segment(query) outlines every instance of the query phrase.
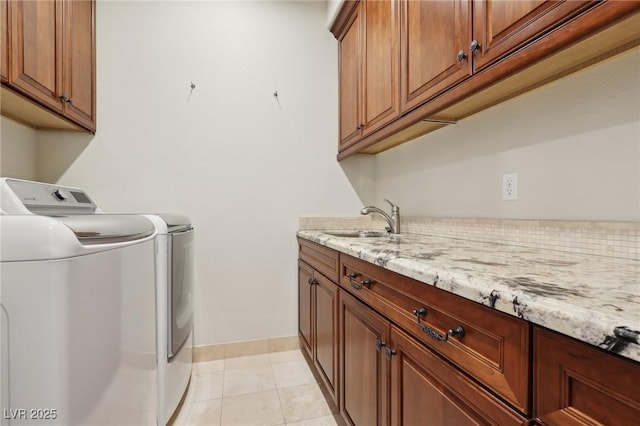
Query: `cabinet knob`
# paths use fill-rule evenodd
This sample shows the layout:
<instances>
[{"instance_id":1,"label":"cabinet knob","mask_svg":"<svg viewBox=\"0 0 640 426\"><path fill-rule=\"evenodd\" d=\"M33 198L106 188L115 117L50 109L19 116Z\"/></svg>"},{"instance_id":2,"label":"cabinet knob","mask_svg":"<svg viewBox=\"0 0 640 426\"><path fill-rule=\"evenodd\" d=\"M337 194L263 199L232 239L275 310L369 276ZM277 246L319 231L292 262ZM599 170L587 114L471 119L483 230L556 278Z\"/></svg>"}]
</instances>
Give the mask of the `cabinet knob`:
<instances>
[{"instance_id":1,"label":"cabinet knob","mask_svg":"<svg viewBox=\"0 0 640 426\"><path fill-rule=\"evenodd\" d=\"M465 333L463 328L462 326L458 326L454 329L450 329L446 332L447 336L453 337L457 336L461 338L464 337Z\"/></svg>"},{"instance_id":2,"label":"cabinet knob","mask_svg":"<svg viewBox=\"0 0 640 426\"><path fill-rule=\"evenodd\" d=\"M316 280L313 278L309 278L308 283L310 285L312 285L317 284L317 280Z\"/></svg>"},{"instance_id":3,"label":"cabinet knob","mask_svg":"<svg viewBox=\"0 0 640 426\"><path fill-rule=\"evenodd\" d=\"M364 125L362 124L358 124L357 126L357 130L360 130L364 128Z\"/></svg>"},{"instance_id":4,"label":"cabinet knob","mask_svg":"<svg viewBox=\"0 0 640 426\"><path fill-rule=\"evenodd\" d=\"M457 55L456 58L458 62L462 62L466 57L464 50L460 50Z\"/></svg>"},{"instance_id":5,"label":"cabinet knob","mask_svg":"<svg viewBox=\"0 0 640 426\"><path fill-rule=\"evenodd\" d=\"M391 360L392 356L395 355L396 355L397 351L386 347L385 350L386 359Z\"/></svg>"},{"instance_id":6,"label":"cabinet knob","mask_svg":"<svg viewBox=\"0 0 640 426\"><path fill-rule=\"evenodd\" d=\"M470 44L470 53L472 53L477 50L480 46L479 42L477 40L473 40Z\"/></svg>"},{"instance_id":7,"label":"cabinet knob","mask_svg":"<svg viewBox=\"0 0 640 426\"><path fill-rule=\"evenodd\" d=\"M376 344L375 342L376 349L378 352L381 351L382 347L385 347L386 345L386 343L385 342L378 339L376 339Z\"/></svg>"},{"instance_id":8,"label":"cabinet knob","mask_svg":"<svg viewBox=\"0 0 640 426\"><path fill-rule=\"evenodd\" d=\"M416 317L425 316L427 313L426 308L424 307L420 307L419 309L415 309L414 308L413 313Z\"/></svg>"},{"instance_id":9,"label":"cabinet knob","mask_svg":"<svg viewBox=\"0 0 640 426\"><path fill-rule=\"evenodd\" d=\"M69 104L73 104L73 99L68 97L67 96L63 94L64 95L60 95L59 98L60 99L64 102Z\"/></svg>"}]
</instances>

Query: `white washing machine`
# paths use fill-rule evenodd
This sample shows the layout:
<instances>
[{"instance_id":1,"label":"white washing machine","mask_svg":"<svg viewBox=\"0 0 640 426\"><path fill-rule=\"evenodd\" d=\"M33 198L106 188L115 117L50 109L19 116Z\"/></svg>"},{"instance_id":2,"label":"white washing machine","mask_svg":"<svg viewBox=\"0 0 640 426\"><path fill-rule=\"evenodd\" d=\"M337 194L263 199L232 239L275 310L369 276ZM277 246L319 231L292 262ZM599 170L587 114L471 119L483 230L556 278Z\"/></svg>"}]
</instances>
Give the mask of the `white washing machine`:
<instances>
[{"instance_id":1,"label":"white washing machine","mask_svg":"<svg viewBox=\"0 0 640 426\"><path fill-rule=\"evenodd\" d=\"M144 389L138 394L147 396L144 402L129 398L135 407L145 413L145 421L136 421L140 416L132 415L130 424L148 424L147 414L154 410L154 423L164 426L170 420L187 388L191 374L193 339L193 241L194 233L188 217L173 214L144 215L155 226L155 236L153 244L154 255L155 305L146 298L150 295L145 291L144 300L136 300L142 306L154 309L155 320L154 329L150 331L147 322L149 312L144 311L146 322L139 324L145 339L145 350L148 349L147 341L151 336L154 340L154 369L144 368L148 374L138 374L146 379L137 386L123 385L131 391ZM102 217L124 218L126 215L105 215L82 189L13 179L0 178L0 213L25 215L22 217L46 217L52 220L75 221L77 226L79 215L96 215ZM0 373L3 377L0 389L1 408L10 406L5 397L10 394L3 389L10 381L4 379L7 375ZM156 396L152 404L149 400L149 395ZM106 251L117 246L103 246ZM94 219L96 223L107 223L100 219ZM15 254L17 247L13 244L11 251ZM152 387L147 386L149 379L153 381ZM6 225L14 219L5 219ZM0 359L4 363L6 356ZM25 242L26 248L31 243ZM51 246L56 246L53 240ZM133 218L142 216L128 216ZM0 287L0 301L2 292Z\"/></svg>"},{"instance_id":2,"label":"white washing machine","mask_svg":"<svg viewBox=\"0 0 640 426\"><path fill-rule=\"evenodd\" d=\"M151 425L156 423L157 399L155 276L155 228L149 219L139 215L103 215L83 190L11 179L0 179L0 230L1 236L0 265L1 341L2 423L12 425L30 424L69 425Z\"/></svg>"},{"instance_id":3,"label":"white washing machine","mask_svg":"<svg viewBox=\"0 0 640 426\"><path fill-rule=\"evenodd\" d=\"M158 425L166 425L170 420L185 392L191 375L193 339L193 260L193 245L194 231L188 217L172 214L145 215L154 223L156 230L156 275L157 335L158 395Z\"/></svg>"}]
</instances>

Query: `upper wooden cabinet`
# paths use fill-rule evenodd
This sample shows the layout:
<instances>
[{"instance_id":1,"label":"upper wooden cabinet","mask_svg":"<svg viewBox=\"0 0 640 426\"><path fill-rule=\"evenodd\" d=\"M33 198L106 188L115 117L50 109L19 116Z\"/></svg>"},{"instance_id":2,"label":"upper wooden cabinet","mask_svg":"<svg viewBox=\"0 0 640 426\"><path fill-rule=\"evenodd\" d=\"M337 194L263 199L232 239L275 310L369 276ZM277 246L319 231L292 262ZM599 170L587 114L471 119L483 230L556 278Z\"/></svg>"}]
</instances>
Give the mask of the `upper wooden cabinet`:
<instances>
[{"instance_id":1,"label":"upper wooden cabinet","mask_svg":"<svg viewBox=\"0 0 640 426\"><path fill-rule=\"evenodd\" d=\"M64 21L63 45L62 49L64 62L63 67L63 86L62 93L69 99L64 103L65 115L89 130L95 131L95 47L94 14L95 6L93 1L68 0L63 3Z\"/></svg>"},{"instance_id":2,"label":"upper wooden cabinet","mask_svg":"<svg viewBox=\"0 0 640 426\"><path fill-rule=\"evenodd\" d=\"M471 2L464 0L449 0L447 1L403 1L401 8L401 60L402 68L401 86L402 112L406 111L418 105L454 84L471 75L472 68L465 52L465 46L471 38L470 18L471 14Z\"/></svg>"},{"instance_id":3,"label":"upper wooden cabinet","mask_svg":"<svg viewBox=\"0 0 640 426\"><path fill-rule=\"evenodd\" d=\"M565 0L559 1L525 0L514 1L494 0L474 0L473 5L473 40L469 40L469 45L465 46L465 50L471 48L471 43L475 42L473 56L473 69L477 71L494 62L501 57L563 22L580 11L596 4L596 2L590 1Z\"/></svg>"},{"instance_id":4,"label":"upper wooden cabinet","mask_svg":"<svg viewBox=\"0 0 640 426\"><path fill-rule=\"evenodd\" d=\"M363 136L370 134L394 119L399 115L399 47L398 2L394 0L358 2L353 9L338 38L339 48L340 136L340 148L351 146Z\"/></svg>"},{"instance_id":5,"label":"upper wooden cabinet","mask_svg":"<svg viewBox=\"0 0 640 426\"><path fill-rule=\"evenodd\" d=\"M3 26L2 33L8 37L6 82L3 78L2 114L37 128L65 130L76 130L95 131L95 2L91 0L57 0L53 1L11 1L6 5L8 18L2 21Z\"/></svg>"},{"instance_id":6,"label":"upper wooden cabinet","mask_svg":"<svg viewBox=\"0 0 640 426\"><path fill-rule=\"evenodd\" d=\"M369 134L398 116L399 112L398 90L399 86L398 78L399 68L398 54L399 50L398 5L397 0L385 0L364 2L364 30L363 69L363 127L362 131L363 135Z\"/></svg>"},{"instance_id":7,"label":"upper wooden cabinet","mask_svg":"<svg viewBox=\"0 0 640 426\"><path fill-rule=\"evenodd\" d=\"M356 153L375 154L434 130L640 44L640 1L544 1L456 0L422 1L406 0L388 1L362 0L358 2L345 1L331 29L340 42L340 127L339 160Z\"/></svg>"},{"instance_id":8,"label":"upper wooden cabinet","mask_svg":"<svg viewBox=\"0 0 640 426\"><path fill-rule=\"evenodd\" d=\"M362 54L361 37L362 37L360 8L358 5L351 16L344 32L339 39L339 110L340 148L350 146L360 138L361 122L361 58Z\"/></svg>"},{"instance_id":9,"label":"upper wooden cabinet","mask_svg":"<svg viewBox=\"0 0 640 426\"><path fill-rule=\"evenodd\" d=\"M9 3L10 17L10 34L11 38L9 83L12 88L17 89L30 97L56 111L62 112L64 104L59 97L63 95L62 90L62 3L57 1L13 1Z\"/></svg>"}]
</instances>

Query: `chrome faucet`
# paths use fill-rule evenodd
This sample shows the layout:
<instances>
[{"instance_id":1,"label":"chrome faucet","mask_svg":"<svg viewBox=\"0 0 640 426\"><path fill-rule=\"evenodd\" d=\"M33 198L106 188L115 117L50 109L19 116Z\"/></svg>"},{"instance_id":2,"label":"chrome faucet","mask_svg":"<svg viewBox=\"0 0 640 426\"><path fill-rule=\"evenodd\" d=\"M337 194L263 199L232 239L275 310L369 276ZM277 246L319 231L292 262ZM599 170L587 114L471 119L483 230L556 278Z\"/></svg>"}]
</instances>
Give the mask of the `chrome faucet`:
<instances>
[{"instance_id":1,"label":"chrome faucet","mask_svg":"<svg viewBox=\"0 0 640 426\"><path fill-rule=\"evenodd\" d=\"M389 215L379 208L373 206L369 206L365 207L361 210L361 215L367 215L371 213L376 213L382 216L387 222L389 226L384 229L393 234L400 234L400 218L399 207L391 202L386 198L385 201L390 204L391 208L391 217Z\"/></svg>"}]
</instances>

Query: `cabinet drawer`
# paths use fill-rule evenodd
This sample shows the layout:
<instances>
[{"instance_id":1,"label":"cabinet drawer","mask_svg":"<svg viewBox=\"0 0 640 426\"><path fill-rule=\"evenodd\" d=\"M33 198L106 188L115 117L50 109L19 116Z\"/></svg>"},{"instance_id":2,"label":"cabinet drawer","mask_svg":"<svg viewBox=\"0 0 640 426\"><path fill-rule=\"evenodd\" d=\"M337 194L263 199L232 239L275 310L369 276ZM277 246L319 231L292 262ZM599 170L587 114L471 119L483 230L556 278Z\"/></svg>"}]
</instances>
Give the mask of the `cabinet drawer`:
<instances>
[{"instance_id":1,"label":"cabinet drawer","mask_svg":"<svg viewBox=\"0 0 640 426\"><path fill-rule=\"evenodd\" d=\"M298 237L299 249L299 258L308 264L331 280L337 282L339 278L339 253L336 251L315 243L299 238Z\"/></svg>"},{"instance_id":2,"label":"cabinet drawer","mask_svg":"<svg viewBox=\"0 0 640 426\"><path fill-rule=\"evenodd\" d=\"M530 323L507 315L439 289L346 255L340 257L340 285L400 326L406 331L484 384L523 413L529 414ZM447 330L456 330L460 326L464 335L448 335Z\"/></svg>"}]
</instances>

